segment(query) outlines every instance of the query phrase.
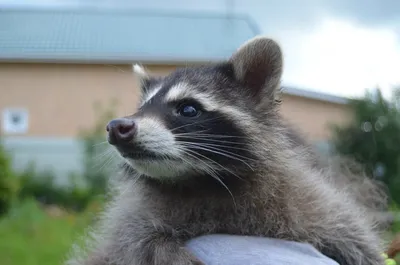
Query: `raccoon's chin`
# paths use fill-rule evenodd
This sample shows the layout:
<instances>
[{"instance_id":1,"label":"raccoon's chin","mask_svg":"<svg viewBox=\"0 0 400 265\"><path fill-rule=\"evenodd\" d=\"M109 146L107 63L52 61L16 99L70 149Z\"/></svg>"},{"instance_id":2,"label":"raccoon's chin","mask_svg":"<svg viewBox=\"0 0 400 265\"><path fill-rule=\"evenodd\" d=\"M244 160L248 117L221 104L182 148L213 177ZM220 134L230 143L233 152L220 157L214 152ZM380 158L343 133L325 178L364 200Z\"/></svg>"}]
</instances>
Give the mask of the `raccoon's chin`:
<instances>
[{"instance_id":1,"label":"raccoon's chin","mask_svg":"<svg viewBox=\"0 0 400 265\"><path fill-rule=\"evenodd\" d=\"M140 174L145 175L152 178L161 179L159 180L165 179L169 179L180 178L187 173L191 171L191 167L181 161L174 159L170 159L163 157L162 159L158 157L154 159L150 158L132 159L134 158L125 157L126 160L131 167Z\"/></svg>"}]
</instances>

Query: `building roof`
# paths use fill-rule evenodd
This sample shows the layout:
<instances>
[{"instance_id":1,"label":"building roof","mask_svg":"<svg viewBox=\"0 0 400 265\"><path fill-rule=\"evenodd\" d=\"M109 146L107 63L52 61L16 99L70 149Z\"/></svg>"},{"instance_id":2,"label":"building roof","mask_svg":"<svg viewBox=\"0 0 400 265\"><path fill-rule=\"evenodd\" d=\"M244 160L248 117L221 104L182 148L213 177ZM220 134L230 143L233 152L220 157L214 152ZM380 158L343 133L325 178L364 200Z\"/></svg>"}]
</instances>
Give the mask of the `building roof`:
<instances>
[{"instance_id":1,"label":"building roof","mask_svg":"<svg viewBox=\"0 0 400 265\"><path fill-rule=\"evenodd\" d=\"M74 8L63 9L57 8L38 9L14 7L1 7L0 12L0 61L21 61L44 62L48 61L81 63L90 62L125 63L135 61L146 63L202 62L219 60L227 57L245 41L260 33L258 26L248 16L236 15L185 12L184 13L160 11Z\"/></svg>"},{"instance_id":2,"label":"building roof","mask_svg":"<svg viewBox=\"0 0 400 265\"><path fill-rule=\"evenodd\" d=\"M349 98L338 96L320 92L309 90L302 89L291 86L282 86L282 92L285 94L302 97L316 100L328 102L336 104L348 104L349 100Z\"/></svg>"},{"instance_id":3,"label":"building roof","mask_svg":"<svg viewBox=\"0 0 400 265\"><path fill-rule=\"evenodd\" d=\"M226 59L244 42L256 35L260 34L260 30L250 17L236 14L219 14L192 12L183 13L149 10L131 10L75 8L38 8L0 7L0 62L45 62L78 63L169 63L204 62ZM292 87L284 86L282 93L340 104L346 104L348 99L332 95Z\"/></svg>"}]
</instances>

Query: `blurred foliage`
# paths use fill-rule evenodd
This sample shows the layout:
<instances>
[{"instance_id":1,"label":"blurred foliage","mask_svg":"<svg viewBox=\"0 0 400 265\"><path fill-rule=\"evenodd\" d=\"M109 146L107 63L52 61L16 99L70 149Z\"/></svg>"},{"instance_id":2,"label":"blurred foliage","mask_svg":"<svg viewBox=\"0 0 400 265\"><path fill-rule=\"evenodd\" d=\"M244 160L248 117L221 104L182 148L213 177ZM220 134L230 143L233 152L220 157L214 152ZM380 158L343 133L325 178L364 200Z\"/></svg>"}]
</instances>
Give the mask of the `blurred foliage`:
<instances>
[{"instance_id":1,"label":"blurred foliage","mask_svg":"<svg viewBox=\"0 0 400 265\"><path fill-rule=\"evenodd\" d=\"M12 169L11 160L7 152L3 146L0 141L0 216L6 213L11 205L16 198L19 187L19 182L14 173Z\"/></svg>"},{"instance_id":2,"label":"blurred foliage","mask_svg":"<svg viewBox=\"0 0 400 265\"><path fill-rule=\"evenodd\" d=\"M2 265L46 265L63 264L63 260L65 260L74 243L81 243L80 237L95 218L95 214L101 209L102 204L95 201L91 202L84 212L78 213L64 211L42 206L34 200L25 200L22 202L14 204L8 214L0 219L0 256Z\"/></svg>"},{"instance_id":3,"label":"blurred foliage","mask_svg":"<svg viewBox=\"0 0 400 265\"><path fill-rule=\"evenodd\" d=\"M33 164L29 165L22 173L18 174L18 178L13 177L15 174L9 170L9 172L4 174L10 179L18 179L21 184L21 189L18 194L18 197L23 200L32 198L46 205L57 205L65 209L79 211L83 211L92 200L102 198L106 193L108 178L110 173L107 169L111 168L111 158L107 153L110 147L105 140L105 126L108 121L114 117L114 110L116 102L112 101L108 107L104 108L99 104L95 104L94 108L97 118L93 127L82 131L79 136L82 141L82 145L84 154L83 159L83 170L82 174L70 173L67 183L61 185L56 182L56 176L53 171L47 170L38 171Z\"/></svg>"},{"instance_id":4,"label":"blurred foliage","mask_svg":"<svg viewBox=\"0 0 400 265\"><path fill-rule=\"evenodd\" d=\"M95 213L102 209L107 183L111 159L106 152L109 147L105 140L105 124L114 117L113 109L117 103L113 102L109 107L104 108L99 104L95 105L95 112L98 116L93 127L84 131L80 135L83 145L83 174L70 174L66 184L56 183L56 177L53 171L47 170L38 171L34 164L30 164L23 172L15 173L11 168L11 161L0 144L0 212L9 211L0 218L0 256L2 265L45 265L62 264L72 246L79 238L92 221Z\"/></svg>"},{"instance_id":5,"label":"blurred foliage","mask_svg":"<svg viewBox=\"0 0 400 265\"><path fill-rule=\"evenodd\" d=\"M88 188L78 184L73 181L75 175L71 174L70 176L68 185L60 185L55 182L55 174L49 170L38 171L32 163L19 175L19 177L21 184L21 189L19 193L19 198L22 200L33 198L45 205L57 205L63 208L78 211L84 210L92 198L93 196Z\"/></svg>"},{"instance_id":6,"label":"blurred foliage","mask_svg":"<svg viewBox=\"0 0 400 265\"><path fill-rule=\"evenodd\" d=\"M351 100L350 107L353 113L353 119L351 123L344 126L335 125L331 127L334 131L332 140L335 150L341 154L352 157L365 166L368 174L373 177L382 181L388 186L392 201L400 203L400 112L399 108L400 104L400 89L396 88L394 92L391 100L384 99L379 89L374 93L367 92L364 98Z\"/></svg>"},{"instance_id":7,"label":"blurred foliage","mask_svg":"<svg viewBox=\"0 0 400 265\"><path fill-rule=\"evenodd\" d=\"M93 127L88 130L82 130L80 133L80 137L83 143L83 149L85 154L84 159L84 170L83 175L87 185L89 186L93 194L104 194L106 189L110 171L109 169L112 168L112 161L110 155L110 148L106 140L105 128L108 121L115 117L115 109L117 104L117 100L111 100L110 104L105 107L98 103L94 103L94 111L97 115L97 118Z\"/></svg>"},{"instance_id":8,"label":"blurred foliage","mask_svg":"<svg viewBox=\"0 0 400 265\"><path fill-rule=\"evenodd\" d=\"M392 234L396 234L400 233L400 212L397 212L397 216L396 220L391 227L391 230Z\"/></svg>"}]
</instances>

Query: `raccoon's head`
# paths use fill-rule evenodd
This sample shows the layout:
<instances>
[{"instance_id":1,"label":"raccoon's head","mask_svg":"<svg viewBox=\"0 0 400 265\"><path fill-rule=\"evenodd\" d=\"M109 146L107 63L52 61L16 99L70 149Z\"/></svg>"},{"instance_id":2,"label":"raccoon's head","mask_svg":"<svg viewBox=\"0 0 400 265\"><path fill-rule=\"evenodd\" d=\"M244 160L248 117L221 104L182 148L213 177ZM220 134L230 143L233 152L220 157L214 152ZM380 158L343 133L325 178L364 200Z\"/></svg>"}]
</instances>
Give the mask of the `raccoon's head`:
<instances>
[{"instance_id":1,"label":"raccoon's head","mask_svg":"<svg viewBox=\"0 0 400 265\"><path fill-rule=\"evenodd\" d=\"M110 121L107 127L109 144L114 145L128 165L138 172L149 177L162 180L174 180L195 175L208 175L215 178L225 175L235 175L242 171L252 170L253 162L257 160L257 152L252 151L255 145L252 139L257 134L265 132L263 127L274 119L275 107L275 93L280 84L282 69L282 56L280 48L276 42L267 38L257 37L244 44L226 61L199 67L181 68L164 77L153 77L138 66L134 66L134 72L140 77L143 95L140 106L134 115Z\"/></svg>"}]
</instances>

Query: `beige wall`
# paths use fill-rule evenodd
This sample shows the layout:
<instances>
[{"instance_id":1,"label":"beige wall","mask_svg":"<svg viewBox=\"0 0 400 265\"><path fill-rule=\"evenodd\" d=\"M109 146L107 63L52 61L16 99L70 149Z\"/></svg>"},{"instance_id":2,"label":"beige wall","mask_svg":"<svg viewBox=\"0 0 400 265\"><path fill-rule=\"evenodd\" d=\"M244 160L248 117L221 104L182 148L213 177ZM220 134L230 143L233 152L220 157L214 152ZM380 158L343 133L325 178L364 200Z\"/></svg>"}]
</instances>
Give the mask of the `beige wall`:
<instances>
[{"instance_id":1,"label":"beige wall","mask_svg":"<svg viewBox=\"0 0 400 265\"><path fill-rule=\"evenodd\" d=\"M324 140L330 137L330 133L329 124L334 123L342 124L350 120L348 105L338 104L301 97L289 95L284 95L283 99L283 103L281 107L282 115L292 124L299 129L308 137L313 140Z\"/></svg>"},{"instance_id":2,"label":"beige wall","mask_svg":"<svg viewBox=\"0 0 400 265\"><path fill-rule=\"evenodd\" d=\"M1 91L0 104L0 109L11 107L21 107L29 109L30 121L29 136L74 136L82 128L90 126L95 121L95 115L92 104L96 101L107 103L113 98L117 98L120 104L117 110L117 115L124 115L134 111L137 102L138 92L135 85L135 81L129 66L87 65L37 64L0 64L0 87ZM169 72L174 67L151 67L151 70L161 74Z\"/></svg>"},{"instance_id":3,"label":"beige wall","mask_svg":"<svg viewBox=\"0 0 400 265\"><path fill-rule=\"evenodd\" d=\"M121 116L131 113L135 108L137 102L138 92L134 77L129 66L91 65L37 64L0 64L0 112L5 108L16 107L26 108L29 112L29 136L75 136L79 130L92 125L95 119L93 105L95 101L106 103L115 97L118 101L117 115ZM282 107L283 115L312 139L319 140L326 139L329 133L326 128L327 122L343 122L347 116L345 107L341 105L324 102L292 96L285 95ZM175 66L146 66L153 72L159 74L165 74L173 70Z\"/></svg>"}]
</instances>

